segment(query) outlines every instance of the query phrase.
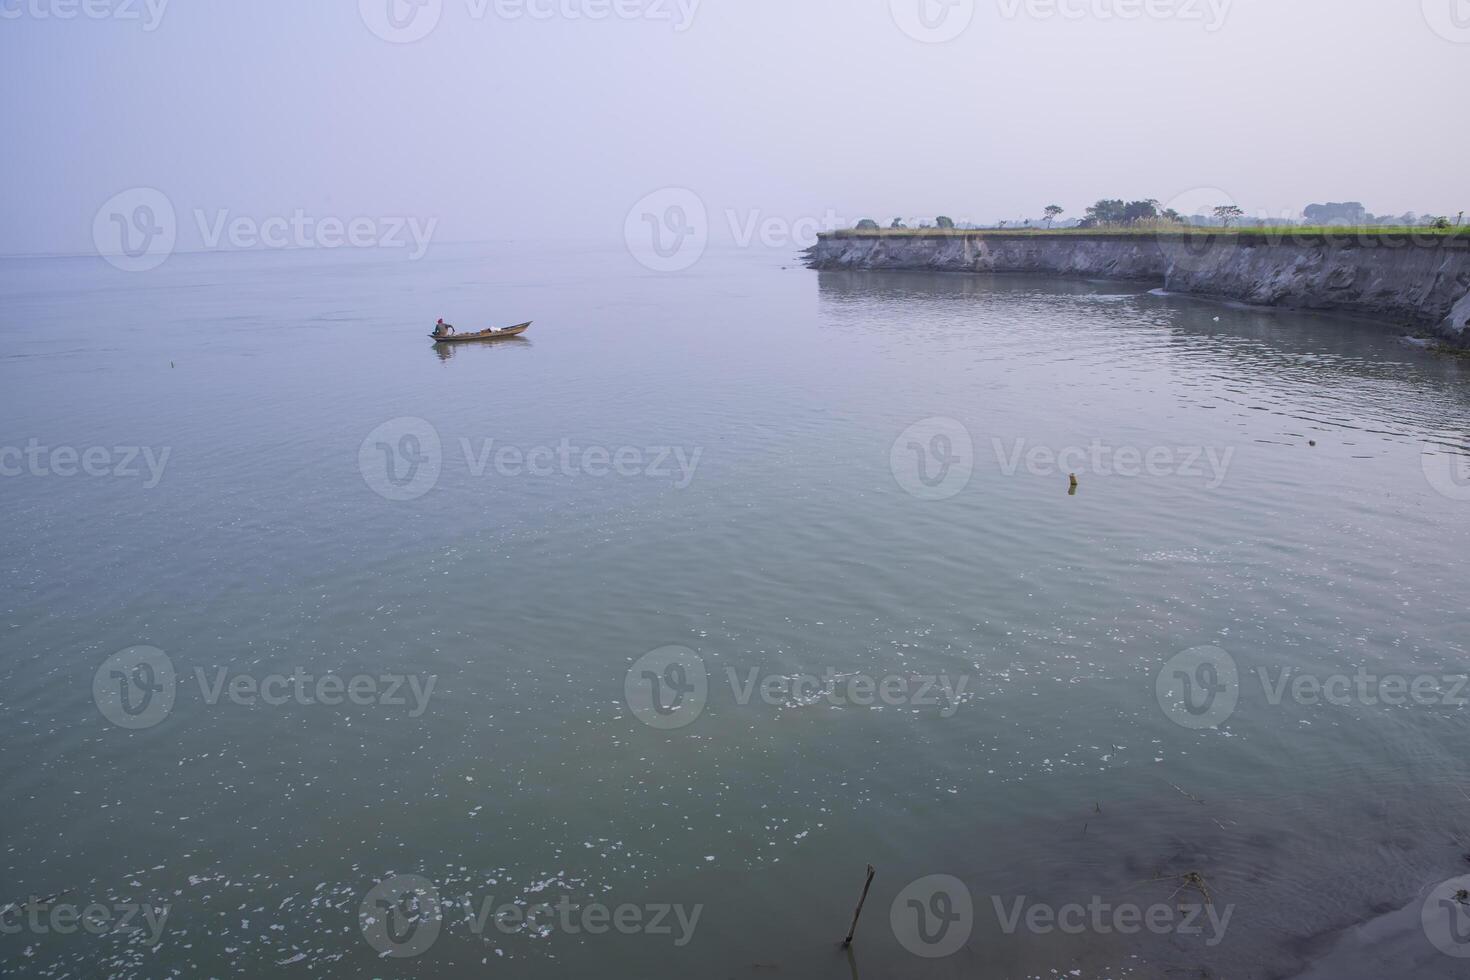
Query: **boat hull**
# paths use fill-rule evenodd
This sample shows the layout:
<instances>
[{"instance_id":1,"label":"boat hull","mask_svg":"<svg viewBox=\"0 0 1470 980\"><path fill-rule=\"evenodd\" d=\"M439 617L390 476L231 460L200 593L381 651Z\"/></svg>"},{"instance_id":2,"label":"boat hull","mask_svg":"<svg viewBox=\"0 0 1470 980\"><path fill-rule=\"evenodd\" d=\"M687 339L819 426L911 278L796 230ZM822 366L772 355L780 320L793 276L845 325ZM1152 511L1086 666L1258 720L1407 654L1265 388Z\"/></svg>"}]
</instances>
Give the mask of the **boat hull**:
<instances>
[{"instance_id":1,"label":"boat hull","mask_svg":"<svg viewBox=\"0 0 1470 980\"><path fill-rule=\"evenodd\" d=\"M509 339L520 336L530 329L531 321L514 326L497 330L489 330L471 334L457 334L442 336L428 335L438 344L473 343Z\"/></svg>"}]
</instances>

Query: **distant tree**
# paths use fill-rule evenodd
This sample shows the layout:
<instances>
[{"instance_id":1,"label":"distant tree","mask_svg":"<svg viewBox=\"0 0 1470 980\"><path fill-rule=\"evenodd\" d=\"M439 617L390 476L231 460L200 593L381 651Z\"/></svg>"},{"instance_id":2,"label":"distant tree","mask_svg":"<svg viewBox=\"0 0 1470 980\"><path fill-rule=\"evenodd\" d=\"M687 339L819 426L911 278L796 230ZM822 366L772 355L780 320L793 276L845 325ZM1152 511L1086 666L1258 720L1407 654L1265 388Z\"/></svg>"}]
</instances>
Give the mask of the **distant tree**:
<instances>
[{"instance_id":1,"label":"distant tree","mask_svg":"<svg viewBox=\"0 0 1470 980\"><path fill-rule=\"evenodd\" d=\"M1440 216L1433 219L1430 226L1437 230L1449 230L1452 226L1447 216Z\"/></svg>"},{"instance_id":2,"label":"distant tree","mask_svg":"<svg viewBox=\"0 0 1470 980\"><path fill-rule=\"evenodd\" d=\"M1458 215L1455 222L1456 227L1462 226L1463 221L1465 212L1461 211Z\"/></svg>"},{"instance_id":3,"label":"distant tree","mask_svg":"<svg viewBox=\"0 0 1470 980\"><path fill-rule=\"evenodd\" d=\"M1124 222L1127 205L1122 199L1103 199L1086 209L1086 217L1084 222L1089 228L1101 225L1120 224Z\"/></svg>"},{"instance_id":4,"label":"distant tree","mask_svg":"<svg viewBox=\"0 0 1470 980\"><path fill-rule=\"evenodd\" d=\"M1123 215L1123 221L1129 224L1136 224L1141 221L1157 219L1159 215L1158 208L1158 201L1153 199L1129 202L1124 208Z\"/></svg>"},{"instance_id":5,"label":"distant tree","mask_svg":"<svg viewBox=\"0 0 1470 980\"><path fill-rule=\"evenodd\" d=\"M1053 204L1046 207L1044 211L1048 229L1050 228L1057 217L1064 213L1064 209L1060 205Z\"/></svg>"},{"instance_id":6,"label":"distant tree","mask_svg":"<svg viewBox=\"0 0 1470 980\"><path fill-rule=\"evenodd\" d=\"M998 224L998 228L1004 229L1007 223L1007 220L1000 220Z\"/></svg>"},{"instance_id":7,"label":"distant tree","mask_svg":"<svg viewBox=\"0 0 1470 980\"><path fill-rule=\"evenodd\" d=\"M955 223L952 218L945 216L939 216L936 220L938 228L951 230L955 228Z\"/></svg>"},{"instance_id":8,"label":"distant tree","mask_svg":"<svg viewBox=\"0 0 1470 980\"><path fill-rule=\"evenodd\" d=\"M903 229L906 227L903 223L901 218L895 218L890 226L891 229Z\"/></svg>"},{"instance_id":9,"label":"distant tree","mask_svg":"<svg viewBox=\"0 0 1470 980\"><path fill-rule=\"evenodd\" d=\"M879 229L877 222L872 219L865 218L859 221L856 226L857 230L862 231L870 231Z\"/></svg>"},{"instance_id":10,"label":"distant tree","mask_svg":"<svg viewBox=\"0 0 1470 980\"><path fill-rule=\"evenodd\" d=\"M1340 203L1314 204L1308 205L1302 213L1310 223L1318 225L1334 225L1361 226L1367 223L1369 214L1361 202L1344 202Z\"/></svg>"},{"instance_id":11,"label":"distant tree","mask_svg":"<svg viewBox=\"0 0 1470 980\"><path fill-rule=\"evenodd\" d=\"M1237 206L1233 205L1224 205L1214 208L1214 216L1221 221L1227 229L1230 225L1231 221L1243 217L1245 212Z\"/></svg>"},{"instance_id":12,"label":"distant tree","mask_svg":"<svg viewBox=\"0 0 1470 980\"><path fill-rule=\"evenodd\" d=\"M1176 209L1170 208L1164 210L1160 215L1166 220L1175 223L1184 223L1184 218Z\"/></svg>"}]
</instances>

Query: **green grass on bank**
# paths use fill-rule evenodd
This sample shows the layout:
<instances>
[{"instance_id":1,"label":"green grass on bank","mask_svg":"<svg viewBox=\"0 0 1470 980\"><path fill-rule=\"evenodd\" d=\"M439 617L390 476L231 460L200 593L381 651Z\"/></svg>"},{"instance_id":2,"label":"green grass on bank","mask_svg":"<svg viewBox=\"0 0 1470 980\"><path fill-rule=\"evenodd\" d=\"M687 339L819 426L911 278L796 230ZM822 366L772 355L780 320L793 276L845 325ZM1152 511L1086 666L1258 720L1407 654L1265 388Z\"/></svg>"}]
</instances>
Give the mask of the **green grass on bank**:
<instances>
[{"instance_id":1,"label":"green grass on bank","mask_svg":"<svg viewBox=\"0 0 1470 980\"><path fill-rule=\"evenodd\" d=\"M980 237L1003 238L1048 237L1112 239L1192 237L1212 237L1276 241L1348 241L1364 239L1394 239L1433 242L1470 242L1470 225L1440 229L1424 226L1370 226L1358 228L1325 226L1213 227L1147 224L1138 226L1056 229L1037 228L971 229L908 228L867 230L846 229L825 233L821 237L842 238L909 238Z\"/></svg>"}]
</instances>

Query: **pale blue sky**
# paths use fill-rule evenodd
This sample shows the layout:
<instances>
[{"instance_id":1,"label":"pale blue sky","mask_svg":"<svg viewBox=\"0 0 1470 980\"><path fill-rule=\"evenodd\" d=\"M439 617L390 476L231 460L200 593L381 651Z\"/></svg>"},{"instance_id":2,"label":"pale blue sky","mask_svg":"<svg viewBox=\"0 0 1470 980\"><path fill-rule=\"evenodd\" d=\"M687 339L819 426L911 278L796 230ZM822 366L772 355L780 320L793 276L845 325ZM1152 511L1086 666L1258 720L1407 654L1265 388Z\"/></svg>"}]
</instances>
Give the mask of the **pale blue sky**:
<instances>
[{"instance_id":1,"label":"pale blue sky","mask_svg":"<svg viewBox=\"0 0 1470 980\"><path fill-rule=\"evenodd\" d=\"M0 253L88 251L96 210L114 193L137 186L161 189L180 212L180 247L198 247L195 212L264 218L277 215L437 219L437 240L564 236L618 239L632 204L658 187L690 187L724 226L726 211L796 221L803 218L947 214L984 219L1036 215L1053 200L1074 214L1100 196L1172 198L1194 187L1218 188L1252 213L1293 211L1309 201L1361 199L1376 213L1470 208L1463 93L1470 90L1470 0L1147 0L1159 14L1125 20L1111 4L1146 0L974 0L947 11L969 25L952 40L926 44L900 27L925 24L901 8L922 0L701 0L655 0L616 0L639 17L570 18L604 0L441 0L435 28L417 43L390 43L368 27L401 0L169 0L155 23L146 0L87 0L106 16L57 17L83 0L0 0L0 81L3 85L5 188L0 205ZM924 0L939 31L952 27L939 0Z\"/></svg>"}]
</instances>

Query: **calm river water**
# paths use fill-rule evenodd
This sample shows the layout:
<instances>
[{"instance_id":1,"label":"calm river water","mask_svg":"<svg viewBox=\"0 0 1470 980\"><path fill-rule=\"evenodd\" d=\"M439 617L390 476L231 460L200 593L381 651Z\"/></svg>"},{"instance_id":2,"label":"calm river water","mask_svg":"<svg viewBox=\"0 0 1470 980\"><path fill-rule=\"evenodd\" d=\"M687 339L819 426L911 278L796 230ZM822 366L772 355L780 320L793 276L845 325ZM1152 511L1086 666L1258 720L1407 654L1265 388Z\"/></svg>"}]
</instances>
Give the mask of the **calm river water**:
<instances>
[{"instance_id":1,"label":"calm river water","mask_svg":"<svg viewBox=\"0 0 1470 980\"><path fill-rule=\"evenodd\" d=\"M1403 345L1381 324L1240 309L1109 282L806 271L790 253L714 250L686 273L655 275L612 248L522 245L437 246L420 262L347 252L195 254L134 275L80 258L0 261L0 519L0 786L0 906L37 897L89 913L94 929L13 907L0 916L0 973L18 976L1015 977L1294 976L1325 956L1368 969L1339 932L1375 920L1410 976L1456 976L1453 920L1438 929L1432 889L1470 871L1466 565L1470 550L1470 367ZM439 315L465 329L536 319L527 341L436 351L423 334ZM877 869L851 957L839 950L870 863ZM1129 912L1153 909L1157 928L1130 928Z\"/></svg>"}]
</instances>

